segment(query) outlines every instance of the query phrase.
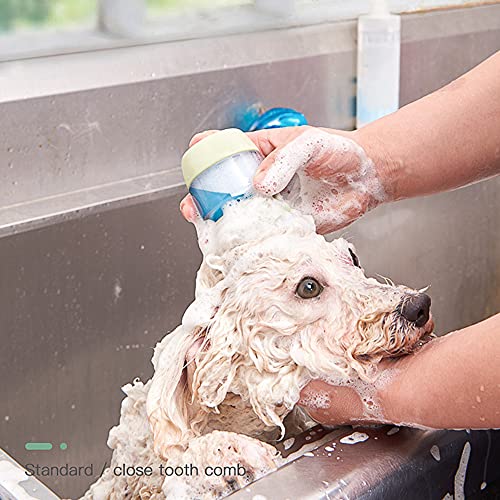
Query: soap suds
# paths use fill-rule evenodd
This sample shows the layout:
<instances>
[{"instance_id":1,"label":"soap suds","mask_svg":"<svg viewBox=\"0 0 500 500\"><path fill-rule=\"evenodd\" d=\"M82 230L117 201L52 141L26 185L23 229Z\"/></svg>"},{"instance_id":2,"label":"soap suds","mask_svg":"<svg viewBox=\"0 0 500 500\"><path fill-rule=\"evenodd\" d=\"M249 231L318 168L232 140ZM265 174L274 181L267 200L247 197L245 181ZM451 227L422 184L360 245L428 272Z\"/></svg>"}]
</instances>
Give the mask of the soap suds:
<instances>
[{"instance_id":1,"label":"soap suds","mask_svg":"<svg viewBox=\"0 0 500 500\"><path fill-rule=\"evenodd\" d=\"M301 403L305 406L309 408L318 409L326 409L330 407L330 398L328 392L318 391L310 391L303 399L302 397Z\"/></svg>"},{"instance_id":2,"label":"soap suds","mask_svg":"<svg viewBox=\"0 0 500 500\"><path fill-rule=\"evenodd\" d=\"M175 469L179 467L183 470L195 463L200 471L205 471L208 466L210 471L239 465L247 472L242 474L234 474L226 473L222 475L212 474L188 475L166 478L162 487L162 491L167 499L183 500L217 498L224 497L245 486L250 481L254 481L275 470L282 461L278 456L277 450L270 445L244 435L220 431L214 431L192 441L185 452L177 454L168 461L168 465Z\"/></svg>"},{"instance_id":3,"label":"soap suds","mask_svg":"<svg viewBox=\"0 0 500 500\"><path fill-rule=\"evenodd\" d=\"M365 433L357 432L355 432L351 434L340 439L341 444L350 444L348 445L356 444L362 442L363 442L369 439L369 436Z\"/></svg>"},{"instance_id":4,"label":"soap suds","mask_svg":"<svg viewBox=\"0 0 500 500\"><path fill-rule=\"evenodd\" d=\"M470 443L466 442L464 446L457 471L455 475L454 482L454 496L455 500L465 500L465 490L464 492L465 481L468 463L470 455L471 447Z\"/></svg>"},{"instance_id":5,"label":"soap suds","mask_svg":"<svg viewBox=\"0 0 500 500\"><path fill-rule=\"evenodd\" d=\"M439 447L437 445L433 445L430 449L430 453L435 460L439 462L441 460L440 451Z\"/></svg>"},{"instance_id":6,"label":"soap suds","mask_svg":"<svg viewBox=\"0 0 500 500\"><path fill-rule=\"evenodd\" d=\"M280 150L265 177L256 184L256 188L267 195L274 195L281 192L284 199L302 212L313 215L319 232L324 233L339 229L388 198L379 179L374 165L360 146L349 138L315 129L308 129Z\"/></svg>"}]
</instances>

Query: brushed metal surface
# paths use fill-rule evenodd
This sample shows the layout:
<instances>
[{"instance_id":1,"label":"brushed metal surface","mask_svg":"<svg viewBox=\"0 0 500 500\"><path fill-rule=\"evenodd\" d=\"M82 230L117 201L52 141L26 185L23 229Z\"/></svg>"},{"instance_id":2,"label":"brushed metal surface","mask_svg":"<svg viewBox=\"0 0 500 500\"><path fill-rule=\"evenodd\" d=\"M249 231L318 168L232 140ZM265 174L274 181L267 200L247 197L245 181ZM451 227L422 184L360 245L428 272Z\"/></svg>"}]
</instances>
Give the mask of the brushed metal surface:
<instances>
[{"instance_id":1,"label":"brushed metal surface","mask_svg":"<svg viewBox=\"0 0 500 500\"><path fill-rule=\"evenodd\" d=\"M0 447L0 498L3 500L13 500L22 499L21 495L29 494L31 498L37 500L59 500L59 498L34 476L26 477L26 471L2 449ZM25 479L12 484L12 479L13 470L18 479ZM15 495L12 490L17 490Z\"/></svg>"},{"instance_id":2,"label":"brushed metal surface","mask_svg":"<svg viewBox=\"0 0 500 500\"><path fill-rule=\"evenodd\" d=\"M442 10L403 16L401 27L401 56L400 107L440 88L471 69L480 62L500 49L500 4L470 8Z\"/></svg>"},{"instance_id":3,"label":"brushed metal surface","mask_svg":"<svg viewBox=\"0 0 500 500\"><path fill-rule=\"evenodd\" d=\"M0 302L3 306L2 318L0 378L3 382L0 415L0 438L3 448L22 464L59 465L67 463L77 466L92 464L94 476L99 475L110 454L106 444L109 428L118 422L122 394L119 388L137 376L144 380L150 378L152 349L156 342L179 323L182 313L193 297L194 280L200 257L192 227L178 216L179 192L159 200L103 212L0 239L0 261L3 265L0 286ZM60 477L40 478L60 496L74 498L85 491L92 478L81 476L76 478ZM53 442L55 448L50 451L25 451L24 444L28 441ZM66 451L57 448L62 441L69 445Z\"/></svg>"},{"instance_id":4,"label":"brushed metal surface","mask_svg":"<svg viewBox=\"0 0 500 500\"><path fill-rule=\"evenodd\" d=\"M0 187L3 207L146 175L179 168L181 155L193 133L209 128L226 128L232 125L248 107L259 103L266 107L286 105L306 113L313 122L334 124L342 128L353 128L353 107L355 54L352 49L355 35L355 22L317 27L302 28L281 32L177 43L76 55L79 65L68 56L39 60L0 64L0 74L7 73L4 89L8 100L1 100L2 128L0 138L0 170L3 181ZM28 83L37 77L41 79L40 87L48 94L40 98L38 89L33 91L35 98L23 98L33 86ZM51 95L48 86L57 89L57 95Z\"/></svg>"},{"instance_id":5,"label":"brushed metal surface","mask_svg":"<svg viewBox=\"0 0 500 500\"><path fill-rule=\"evenodd\" d=\"M121 395L119 387L137 376L145 379L151 374L150 359L154 342L176 325L192 297L195 271L200 258L192 228L178 215L180 155L193 131L230 126L246 106L261 101L265 106L288 105L303 111L312 123L341 128L352 128L355 56L354 23L341 23L339 35L334 24L272 33L265 40L284 37L278 51L258 45L259 36L243 35L216 42L200 41L214 60L196 59L193 44L186 53L201 70L191 69L185 74L171 74L158 62L160 77L124 77L128 54L119 50L101 54L100 66L121 59L121 73L106 88L103 77L93 90L90 82L50 96L47 80L39 83L44 95L0 101L0 192L2 201L0 249L1 361L2 396L0 406L0 445L21 463L93 465L97 476L110 455L105 443L108 429L117 422ZM379 273L418 288L429 284L439 334L464 326L500 310L500 179L494 179L454 192L380 208L343 232L354 242L369 274ZM452 79L500 48L500 30L484 22L500 12L500 6L467 9L467 23L463 19L451 33L436 30L435 13L403 17L401 100L406 103ZM90 478L51 478L43 480L62 497L75 497L86 489ZM25 452L24 443L29 440L68 442L67 451ZM455 22L462 13L449 11L440 20L444 27ZM243 61L224 69L225 56ZM79 80L71 73L66 81ZM155 57L161 60L161 47Z\"/></svg>"},{"instance_id":6,"label":"brushed metal surface","mask_svg":"<svg viewBox=\"0 0 500 500\"><path fill-rule=\"evenodd\" d=\"M299 498L305 500L357 499L370 500L439 500L450 494L457 498L469 498L479 493L492 482L500 479L498 464L500 457L500 431L426 431L402 428L392 435L390 426L355 430L366 433L369 437L366 441L350 445L341 443L340 439L352 433L352 429L341 428L334 432L329 442L314 451L314 456L304 456L230 496L231 500L250 500L258 498L277 500L290 500ZM466 451L463 462L461 457L470 446L469 457ZM464 472L463 478L456 475L459 470Z\"/></svg>"}]
</instances>

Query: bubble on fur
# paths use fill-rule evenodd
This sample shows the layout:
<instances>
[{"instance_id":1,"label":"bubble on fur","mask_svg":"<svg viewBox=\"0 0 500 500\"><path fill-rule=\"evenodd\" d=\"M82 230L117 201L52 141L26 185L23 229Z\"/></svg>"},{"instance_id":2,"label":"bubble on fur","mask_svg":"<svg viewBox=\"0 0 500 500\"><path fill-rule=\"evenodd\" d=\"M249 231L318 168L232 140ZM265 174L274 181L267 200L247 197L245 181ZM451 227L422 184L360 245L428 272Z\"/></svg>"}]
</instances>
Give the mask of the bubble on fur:
<instances>
[{"instance_id":1,"label":"bubble on fur","mask_svg":"<svg viewBox=\"0 0 500 500\"><path fill-rule=\"evenodd\" d=\"M240 434L222 431L214 431L192 441L186 451L174 455L168 460L168 465L174 469L178 467L189 470L192 464L197 464L199 474L166 477L162 486L162 490L166 498L174 498L178 500L189 500L195 498L222 498L244 487L250 483L277 469L283 463L275 448L270 445ZM220 475L208 475L203 473L206 467L226 469L227 473ZM235 474L231 473L230 467L235 467L239 464L247 473Z\"/></svg>"},{"instance_id":2,"label":"bubble on fur","mask_svg":"<svg viewBox=\"0 0 500 500\"><path fill-rule=\"evenodd\" d=\"M228 272L245 253L252 251L248 255L257 259L262 259L263 253L259 255L258 244L272 237L289 235L304 236L315 234L315 225L312 217L292 209L289 204L278 200L256 197L233 204L228 204L225 208L223 217L215 223L211 221L204 221L198 224L197 228L199 244L208 267L221 273L221 277L227 276Z\"/></svg>"},{"instance_id":3,"label":"bubble on fur","mask_svg":"<svg viewBox=\"0 0 500 500\"><path fill-rule=\"evenodd\" d=\"M112 428L109 433L107 444L113 451L110 465L104 472L97 482L92 485L81 499L92 500L120 497L123 492L127 491L131 497L141 497L143 491L160 492L159 488L163 480L159 472L159 465L163 463L161 459L153 453L153 441L146 413L146 398L151 382L149 380L145 385L136 378L133 383L124 385L121 390L128 396L122 401L121 407L120 424ZM112 472L115 467L124 464L150 466L153 472L152 476L135 476L129 477L117 476Z\"/></svg>"},{"instance_id":4,"label":"bubble on fur","mask_svg":"<svg viewBox=\"0 0 500 500\"><path fill-rule=\"evenodd\" d=\"M353 445L358 443L363 442L369 439L369 436L365 433L357 432L355 432L351 434L340 439L340 443L345 444Z\"/></svg>"}]
</instances>

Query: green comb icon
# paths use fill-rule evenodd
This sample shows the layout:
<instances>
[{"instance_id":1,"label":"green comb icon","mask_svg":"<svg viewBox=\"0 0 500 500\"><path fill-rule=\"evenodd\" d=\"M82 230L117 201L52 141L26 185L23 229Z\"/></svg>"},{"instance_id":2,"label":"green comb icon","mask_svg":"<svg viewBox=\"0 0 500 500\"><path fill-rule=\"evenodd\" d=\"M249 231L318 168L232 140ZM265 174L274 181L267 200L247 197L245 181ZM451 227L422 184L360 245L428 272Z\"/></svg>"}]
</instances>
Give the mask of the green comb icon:
<instances>
[{"instance_id":1,"label":"green comb icon","mask_svg":"<svg viewBox=\"0 0 500 500\"><path fill-rule=\"evenodd\" d=\"M25 443L25 449L29 451L49 451L53 449L53 444L48 442L29 442ZM61 442L59 446L60 450L66 450L68 447L67 443L63 442Z\"/></svg>"},{"instance_id":2,"label":"green comb icon","mask_svg":"<svg viewBox=\"0 0 500 500\"><path fill-rule=\"evenodd\" d=\"M52 450L53 445L51 444L53 443L43 442L29 442L25 443L25 449L29 451L43 451Z\"/></svg>"}]
</instances>

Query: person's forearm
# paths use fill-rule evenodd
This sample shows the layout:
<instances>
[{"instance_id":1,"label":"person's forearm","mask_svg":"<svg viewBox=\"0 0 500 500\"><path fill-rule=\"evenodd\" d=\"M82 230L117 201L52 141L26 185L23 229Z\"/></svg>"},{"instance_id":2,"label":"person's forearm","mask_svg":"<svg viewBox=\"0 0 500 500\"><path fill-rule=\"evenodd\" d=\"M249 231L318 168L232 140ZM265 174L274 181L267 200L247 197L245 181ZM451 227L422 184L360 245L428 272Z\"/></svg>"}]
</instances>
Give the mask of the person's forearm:
<instances>
[{"instance_id":1,"label":"person's forearm","mask_svg":"<svg viewBox=\"0 0 500 500\"><path fill-rule=\"evenodd\" d=\"M354 139L359 142L380 169L380 175L391 201L453 189L500 173L500 51L480 65L445 87L405 107L354 132Z\"/></svg>"},{"instance_id":2,"label":"person's forearm","mask_svg":"<svg viewBox=\"0 0 500 500\"><path fill-rule=\"evenodd\" d=\"M373 395L375 406L366 407L357 391L352 386L334 386L320 380L311 381L302 391L300 402L315 420L327 425L384 423L417 427L456 429L471 428L500 428L500 372L497 367L500 356L500 313L489 319L459 331L431 341L417 352L397 359L383 361L378 379L373 383L365 383L364 392ZM321 408L309 405L309 401L316 401L319 395L331 403ZM355 386L363 385L359 380Z\"/></svg>"},{"instance_id":3,"label":"person's forearm","mask_svg":"<svg viewBox=\"0 0 500 500\"><path fill-rule=\"evenodd\" d=\"M378 392L385 419L390 422L436 428L500 428L500 372L498 368L500 352L500 313L489 319L454 333L432 341L415 354L398 360L395 364L396 371L388 384Z\"/></svg>"}]
</instances>

